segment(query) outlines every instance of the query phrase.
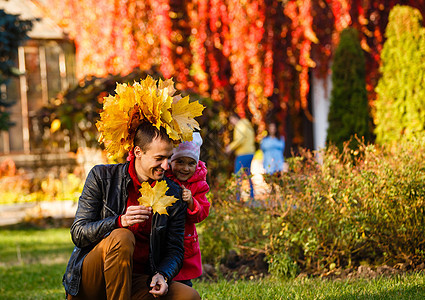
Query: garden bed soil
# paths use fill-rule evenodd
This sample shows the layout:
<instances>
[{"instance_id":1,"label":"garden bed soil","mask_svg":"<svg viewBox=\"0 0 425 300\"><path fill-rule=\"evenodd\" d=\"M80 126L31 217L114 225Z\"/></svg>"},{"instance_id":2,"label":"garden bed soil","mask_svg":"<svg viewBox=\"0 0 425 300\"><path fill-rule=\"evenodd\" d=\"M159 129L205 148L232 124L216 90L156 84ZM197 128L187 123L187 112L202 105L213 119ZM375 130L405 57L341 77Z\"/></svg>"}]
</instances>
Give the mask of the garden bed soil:
<instances>
[{"instance_id":1,"label":"garden bed soil","mask_svg":"<svg viewBox=\"0 0 425 300\"><path fill-rule=\"evenodd\" d=\"M220 278L224 278L228 280L248 280L261 279L268 275L268 265L265 261L265 257L264 253L251 254L243 256L238 255L235 251L229 251L228 255L222 261L218 267L208 264L203 264L203 274L200 278L207 281L214 281ZM380 277L400 275L409 272L421 272L425 271L425 263L421 262L415 263L411 262L409 263L398 263L393 266L385 265L374 267L364 265L353 268L345 268L347 269L336 268L330 271L326 270L322 272L309 273L305 272L300 273L297 277L298 279L309 278L321 278L333 280L366 279L372 279Z\"/></svg>"}]
</instances>

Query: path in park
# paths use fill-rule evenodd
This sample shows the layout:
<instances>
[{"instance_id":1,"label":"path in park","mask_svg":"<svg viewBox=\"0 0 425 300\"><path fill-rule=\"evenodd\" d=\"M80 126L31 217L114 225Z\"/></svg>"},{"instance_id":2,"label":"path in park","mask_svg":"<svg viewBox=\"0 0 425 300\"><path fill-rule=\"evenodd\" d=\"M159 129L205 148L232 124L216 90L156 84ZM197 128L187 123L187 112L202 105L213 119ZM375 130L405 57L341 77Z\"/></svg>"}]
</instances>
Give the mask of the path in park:
<instances>
[{"instance_id":1,"label":"path in park","mask_svg":"<svg viewBox=\"0 0 425 300\"><path fill-rule=\"evenodd\" d=\"M77 207L77 202L70 200L66 200L64 201L47 201L37 202L0 205L0 226L10 225L20 223L24 221L39 218L46 218L50 217L55 218L74 218Z\"/></svg>"}]
</instances>

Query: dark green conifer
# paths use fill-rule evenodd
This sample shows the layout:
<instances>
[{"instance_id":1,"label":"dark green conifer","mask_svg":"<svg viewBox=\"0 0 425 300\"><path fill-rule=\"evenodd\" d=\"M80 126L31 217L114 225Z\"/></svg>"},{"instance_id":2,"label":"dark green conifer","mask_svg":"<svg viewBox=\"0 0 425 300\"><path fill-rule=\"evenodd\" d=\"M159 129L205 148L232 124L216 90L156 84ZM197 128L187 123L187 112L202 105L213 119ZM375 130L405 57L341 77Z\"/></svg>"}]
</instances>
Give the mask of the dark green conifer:
<instances>
[{"instance_id":1,"label":"dark green conifer","mask_svg":"<svg viewBox=\"0 0 425 300\"><path fill-rule=\"evenodd\" d=\"M7 84L11 77L22 75L15 66L15 60L18 52L18 48L26 38L28 38L27 34L32 28L32 24L33 20L20 20L18 15L9 14L0 8L0 85ZM0 130L7 130L11 124L9 120L9 113L5 110L17 101L13 99L8 99L0 90Z\"/></svg>"},{"instance_id":2,"label":"dark green conifer","mask_svg":"<svg viewBox=\"0 0 425 300\"><path fill-rule=\"evenodd\" d=\"M349 140L356 134L359 138L364 137L364 141L369 141L371 136L369 110L367 96L365 76L365 57L359 41L357 29L352 28L346 28L341 32L339 44L334 56L334 61L332 67L332 88L330 102L330 107L328 117L327 144L331 143L337 146L341 149L344 142ZM356 140L352 139L350 146L355 148Z\"/></svg>"}]
</instances>

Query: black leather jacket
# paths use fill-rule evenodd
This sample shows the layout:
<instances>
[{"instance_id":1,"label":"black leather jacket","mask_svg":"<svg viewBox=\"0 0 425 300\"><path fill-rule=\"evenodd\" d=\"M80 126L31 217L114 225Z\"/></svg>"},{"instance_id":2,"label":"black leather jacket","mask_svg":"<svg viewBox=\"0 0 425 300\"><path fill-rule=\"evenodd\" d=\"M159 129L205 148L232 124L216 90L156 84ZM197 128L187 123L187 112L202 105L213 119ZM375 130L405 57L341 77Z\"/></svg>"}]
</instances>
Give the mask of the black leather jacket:
<instances>
[{"instance_id":1,"label":"black leather jacket","mask_svg":"<svg viewBox=\"0 0 425 300\"><path fill-rule=\"evenodd\" d=\"M93 168L88 175L79 201L75 219L71 227L72 240L76 246L73 251L63 278L63 284L67 293L75 296L78 292L81 279L81 270L84 258L99 242L117 228L117 217L125 212L128 195L128 184L132 181L128 171L129 163L124 164L98 165ZM183 240L187 205L181 198L181 188L175 183L167 178L164 178L169 188L166 194L180 199L167 209L168 215L153 214L150 238L150 269L151 275L159 272L170 280L177 275L181 267L184 253Z\"/></svg>"}]
</instances>

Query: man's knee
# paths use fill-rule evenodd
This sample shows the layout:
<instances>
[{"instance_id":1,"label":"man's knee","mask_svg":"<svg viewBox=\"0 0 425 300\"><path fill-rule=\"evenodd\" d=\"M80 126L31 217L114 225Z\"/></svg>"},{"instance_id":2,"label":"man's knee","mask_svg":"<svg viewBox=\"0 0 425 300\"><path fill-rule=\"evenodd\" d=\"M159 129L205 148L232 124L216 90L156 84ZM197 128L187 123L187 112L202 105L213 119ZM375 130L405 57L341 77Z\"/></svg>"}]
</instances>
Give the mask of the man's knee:
<instances>
[{"instance_id":1,"label":"man's knee","mask_svg":"<svg viewBox=\"0 0 425 300\"><path fill-rule=\"evenodd\" d=\"M199 294L196 290L192 288L192 292L191 293L187 299L194 300L200 300L201 298Z\"/></svg>"},{"instance_id":2,"label":"man's knee","mask_svg":"<svg viewBox=\"0 0 425 300\"><path fill-rule=\"evenodd\" d=\"M174 280L170 286L169 293L170 299L175 299L194 300L200 300L201 298L198 292L193 288L179 282L176 282Z\"/></svg>"},{"instance_id":3,"label":"man's knee","mask_svg":"<svg viewBox=\"0 0 425 300\"><path fill-rule=\"evenodd\" d=\"M132 255L134 250L135 244L135 239L134 235L130 230L123 228L119 228L112 231L109 237L111 240L111 247L115 249L119 249L120 252L127 252Z\"/></svg>"},{"instance_id":4,"label":"man's knee","mask_svg":"<svg viewBox=\"0 0 425 300\"><path fill-rule=\"evenodd\" d=\"M201 298L199 294L195 289L191 288L186 290L185 289L185 294L184 299L189 300L200 300Z\"/></svg>"}]
</instances>

